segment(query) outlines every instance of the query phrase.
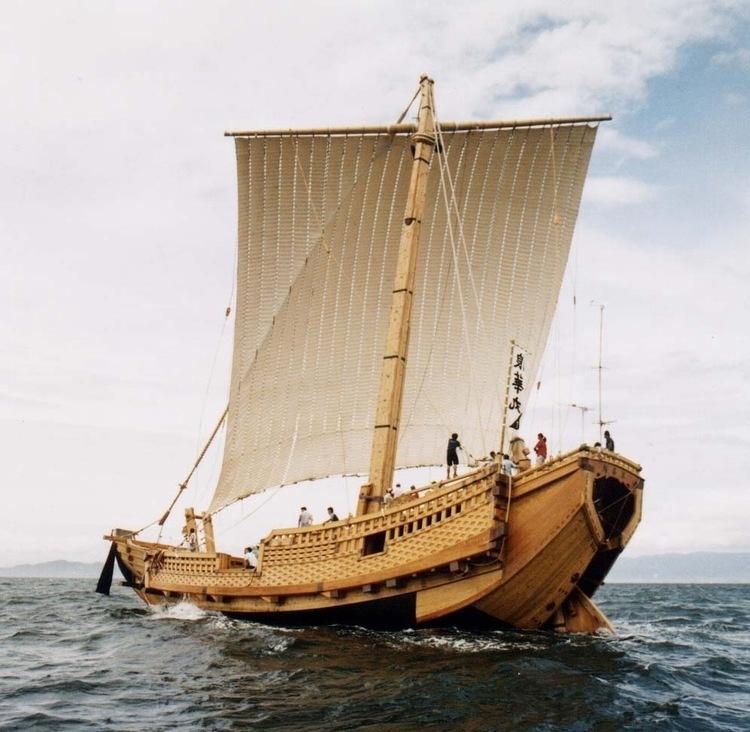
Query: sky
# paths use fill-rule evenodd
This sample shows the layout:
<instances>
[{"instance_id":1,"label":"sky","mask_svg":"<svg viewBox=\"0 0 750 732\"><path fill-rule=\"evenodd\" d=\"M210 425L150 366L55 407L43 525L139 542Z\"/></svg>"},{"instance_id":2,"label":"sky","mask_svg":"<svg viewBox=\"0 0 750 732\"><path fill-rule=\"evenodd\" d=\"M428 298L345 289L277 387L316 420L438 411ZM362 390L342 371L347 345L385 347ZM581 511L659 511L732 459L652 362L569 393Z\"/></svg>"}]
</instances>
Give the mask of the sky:
<instances>
[{"instance_id":1,"label":"sky","mask_svg":"<svg viewBox=\"0 0 750 732\"><path fill-rule=\"evenodd\" d=\"M107 552L100 536L115 526L137 529L161 515L225 404L233 322L224 315L233 293L236 206L234 151L223 130L393 122L407 104L422 73L431 74L442 119L493 119L611 113L614 119L600 127L559 305L540 375L541 386L529 409L529 430L546 432L554 452L596 439L599 304L604 306L603 410L620 452L644 465L644 519L627 553L750 549L750 328L750 151L745 130L750 106L750 3L700 0L610 2L284 2L4 2L0 22L0 255L0 495L5 518L0 536L0 566L54 559L97 561ZM293 525L302 501L320 517L331 502L340 514L353 509L358 480L294 486L252 497L216 516L219 547L235 551L275 526ZM220 463L220 446L210 452L178 509L207 506ZM582 430L580 413L570 403L588 406ZM166 538L179 534L177 520L167 527Z\"/></svg>"}]
</instances>

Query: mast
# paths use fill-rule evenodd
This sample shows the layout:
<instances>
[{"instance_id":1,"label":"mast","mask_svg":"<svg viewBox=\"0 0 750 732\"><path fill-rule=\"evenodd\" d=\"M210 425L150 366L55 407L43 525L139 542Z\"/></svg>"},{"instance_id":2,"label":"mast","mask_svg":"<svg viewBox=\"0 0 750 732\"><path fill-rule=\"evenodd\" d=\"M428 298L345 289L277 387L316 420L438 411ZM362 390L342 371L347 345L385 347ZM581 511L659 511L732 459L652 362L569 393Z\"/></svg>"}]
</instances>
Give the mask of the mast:
<instances>
[{"instance_id":1,"label":"mast","mask_svg":"<svg viewBox=\"0 0 750 732\"><path fill-rule=\"evenodd\" d=\"M603 365L602 361L603 341L603 321L604 305L600 303L599 334L599 350L598 373L598 403L599 425L599 436L601 441L604 423L602 415L602 375Z\"/></svg>"},{"instance_id":2,"label":"mast","mask_svg":"<svg viewBox=\"0 0 750 732\"><path fill-rule=\"evenodd\" d=\"M406 369L410 323L420 233L429 169L435 145L434 122L432 106L432 80L424 74L420 79L420 99L417 129L413 137L413 162L400 242L390 312L387 337L376 406L376 413L368 483L362 486L357 509L357 516L379 508L381 498L392 485Z\"/></svg>"}]
</instances>

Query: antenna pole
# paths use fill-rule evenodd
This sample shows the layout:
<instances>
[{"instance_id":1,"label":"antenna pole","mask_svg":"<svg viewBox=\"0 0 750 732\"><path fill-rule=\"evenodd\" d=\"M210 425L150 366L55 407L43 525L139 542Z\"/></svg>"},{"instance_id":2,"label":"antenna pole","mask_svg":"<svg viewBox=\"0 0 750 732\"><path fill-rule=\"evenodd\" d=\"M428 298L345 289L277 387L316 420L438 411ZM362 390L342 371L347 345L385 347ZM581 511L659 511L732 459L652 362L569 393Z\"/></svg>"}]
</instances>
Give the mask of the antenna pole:
<instances>
[{"instance_id":1,"label":"antenna pole","mask_svg":"<svg viewBox=\"0 0 750 732\"><path fill-rule=\"evenodd\" d=\"M591 409L586 406L576 404L572 402L569 406L580 410L581 414L581 442L584 443L585 441L585 413Z\"/></svg>"},{"instance_id":2,"label":"antenna pole","mask_svg":"<svg viewBox=\"0 0 750 732\"><path fill-rule=\"evenodd\" d=\"M602 432L604 424L602 413L602 377L603 365L602 361L603 345L603 319L604 305L600 303L599 344L598 382L598 403L599 425L599 438L601 442L603 436Z\"/></svg>"},{"instance_id":3,"label":"antenna pole","mask_svg":"<svg viewBox=\"0 0 750 732\"><path fill-rule=\"evenodd\" d=\"M421 228L429 169L436 142L432 104L432 79L425 75L420 78L420 97L417 130L412 137L413 162L399 247L395 279L393 289L387 337L379 387L368 483L362 486L357 508L357 515L362 515L379 509L383 495L392 486L407 359L410 321Z\"/></svg>"}]
</instances>

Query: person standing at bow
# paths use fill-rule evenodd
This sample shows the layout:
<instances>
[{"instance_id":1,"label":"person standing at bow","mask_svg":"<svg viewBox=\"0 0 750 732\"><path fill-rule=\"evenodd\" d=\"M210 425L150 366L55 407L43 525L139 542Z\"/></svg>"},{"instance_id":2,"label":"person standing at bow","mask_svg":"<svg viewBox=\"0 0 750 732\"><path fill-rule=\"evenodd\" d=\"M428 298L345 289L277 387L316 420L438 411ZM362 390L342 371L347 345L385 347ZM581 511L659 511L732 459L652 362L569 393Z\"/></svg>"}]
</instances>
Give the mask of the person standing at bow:
<instances>
[{"instance_id":1,"label":"person standing at bow","mask_svg":"<svg viewBox=\"0 0 750 732\"><path fill-rule=\"evenodd\" d=\"M604 434L606 451L615 452L615 445L614 441L611 436L609 431L605 431Z\"/></svg>"},{"instance_id":2,"label":"person standing at bow","mask_svg":"<svg viewBox=\"0 0 750 732\"><path fill-rule=\"evenodd\" d=\"M458 456L457 451L462 448L457 433L452 433L451 437L448 442L446 458L447 466L447 479L450 479L451 467L453 467L453 478L457 477Z\"/></svg>"},{"instance_id":3,"label":"person standing at bow","mask_svg":"<svg viewBox=\"0 0 750 732\"><path fill-rule=\"evenodd\" d=\"M546 437L542 433L538 433L538 441L534 447L534 451L537 457L536 462L537 466L541 465L546 461L547 455L547 444Z\"/></svg>"}]
</instances>

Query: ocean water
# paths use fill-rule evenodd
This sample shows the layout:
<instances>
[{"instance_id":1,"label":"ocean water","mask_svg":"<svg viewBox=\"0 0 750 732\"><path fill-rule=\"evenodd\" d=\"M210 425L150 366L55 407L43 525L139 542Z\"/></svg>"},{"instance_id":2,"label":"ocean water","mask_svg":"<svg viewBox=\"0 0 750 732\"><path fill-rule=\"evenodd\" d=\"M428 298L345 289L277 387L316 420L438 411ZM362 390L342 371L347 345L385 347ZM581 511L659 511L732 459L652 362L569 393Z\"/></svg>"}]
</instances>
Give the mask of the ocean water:
<instances>
[{"instance_id":1,"label":"ocean water","mask_svg":"<svg viewBox=\"0 0 750 732\"><path fill-rule=\"evenodd\" d=\"M449 629L378 633L353 627L274 628L231 620L183 604L157 611L146 609L129 590L117 587L109 598L94 594L92 580L0 579L0 730L368 730L750 730L750 585L607 585L596 597L617 628L616 637L557 636L536 632L471 632Z\"/></svg>"}]
</instances>

